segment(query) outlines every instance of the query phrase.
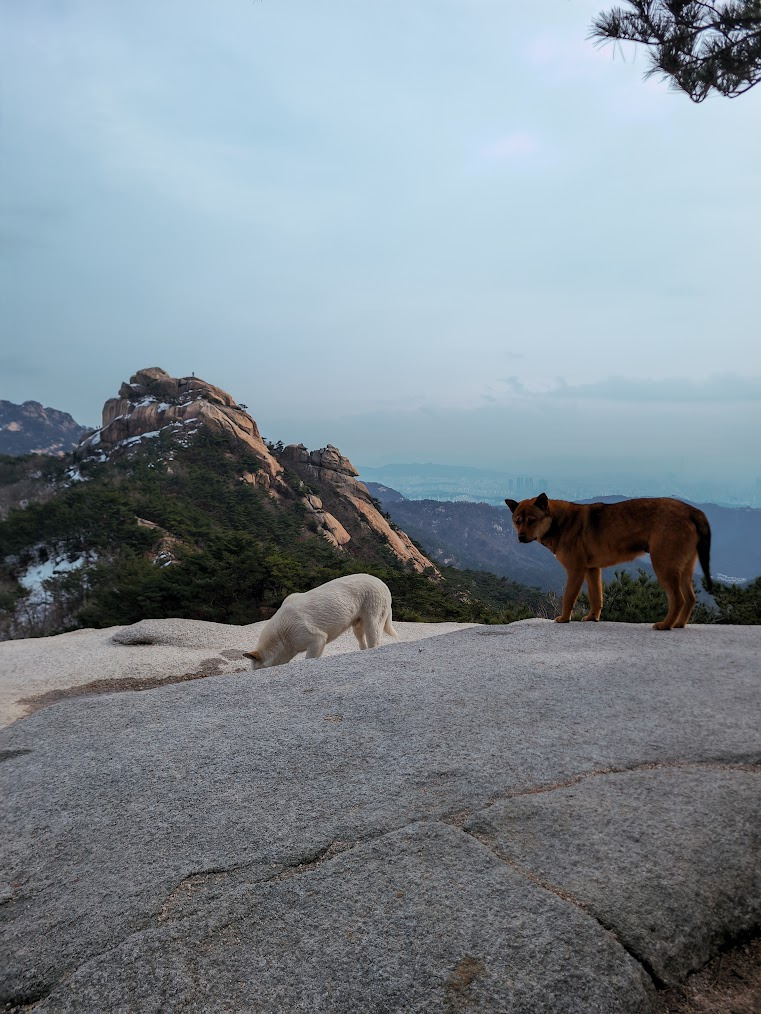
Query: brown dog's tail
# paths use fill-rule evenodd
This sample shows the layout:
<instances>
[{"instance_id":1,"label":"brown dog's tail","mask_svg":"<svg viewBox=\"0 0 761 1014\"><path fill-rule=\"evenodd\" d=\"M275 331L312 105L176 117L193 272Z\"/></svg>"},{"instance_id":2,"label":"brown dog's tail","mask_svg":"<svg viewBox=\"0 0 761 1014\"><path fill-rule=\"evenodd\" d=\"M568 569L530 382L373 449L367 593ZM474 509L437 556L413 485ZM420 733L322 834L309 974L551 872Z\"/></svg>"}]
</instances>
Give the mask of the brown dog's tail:
<instances>
[{"instance_id":1,"label":"brown dog's tail","mask_svg":"<svg viewBox=\"0 0 761 1014\"><path fill-rule=\"evenodd\" d=\"M692 516L692 520L695 526L698 535L697 552L698 556L705 578L705 584L708 591L712 593L713 587L710 571L710 558L711 530L707 517L702 511L695 509Z\"/></svg>"}]
</instances>

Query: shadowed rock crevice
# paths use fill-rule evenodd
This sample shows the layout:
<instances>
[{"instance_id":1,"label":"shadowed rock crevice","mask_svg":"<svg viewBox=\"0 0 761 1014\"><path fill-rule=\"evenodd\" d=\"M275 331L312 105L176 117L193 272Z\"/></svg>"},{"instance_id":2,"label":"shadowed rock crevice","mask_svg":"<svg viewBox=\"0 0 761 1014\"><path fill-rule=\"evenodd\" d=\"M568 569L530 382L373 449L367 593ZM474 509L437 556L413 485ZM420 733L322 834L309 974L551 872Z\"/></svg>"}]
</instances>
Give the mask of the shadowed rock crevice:
<instances>
[{"instance_id":1,"label":"shadowed rock crevice","mask_svg":"<svg viewBox=\"0 0 761 1014\"><path fill-rule=\"evenodd\" d=\"M625 949L639 960L659 986L674 986L706 962L729 941L761 929L761 880L758 829L761 825L761 781L757 765L701 764L650 764L600 777L570 780L552 791L516 794L484 809L465 822L462 827L534 883L581 907L615 935Z\"/></svg>"},{"instance_id":2,"label":"shadowed rock crevice","mask_svg":"<svg viewBox=\"0 0 761 1014\"><path fill-rule=\"evenodd\" d=\"M761 936L757 935L732 942L721 953L702 968L691 975L678 988L665 990L657 997L654 1014L757 1014L761 1008Z\"/></svg>"},{"instance_id":3,"label":"shadowed rock crevice","mask_svg":"<svg viewBox=\"0 0 761 1014\"><path fill-rule=\"evenodd\" d=\"M8 750L0 750L0 762L1 762L22 756L32 753L31 749L10 749Z\"/></svg>"},{"instance_id":4,"label":"shadowed rock crevice","mask_svg":"<svg viewBox=\"0 0 761 1014\"><path fill-rule=\"evenodd\" d=\"M165 677L132 677L121 679L97 680L76 686L50 691L34 697L20 699L18 703L25 708L28 715L61 701L96 695L145 691L220 675L233 675L245 671L244 666L237 669L225 669L226 659L211 658L204 661L197 671Z\"/></svg>"},{"instance_id":5,"label":"shadowed rock crevice","mask_svg":"<svg viewBox=\"0 0 761 1014\"><path fill-rule=\"evenodd\" d=\"M574 906L595 922L615 939L618 944L641 966L644 972L658 989L665 989L666 985L645 958L628 947L616 932L615 928L598 917L590 909L588 905L579 898L537 875L531 870L517 862L498 848L494 837L487 834L464 829L464 833L470 835L497 858L537 888L548 892L561 901Z\"/></svg>"},{"instance_id":6,"label":"shadowed rock crevice","mask_svg":"<svg viewBox=\"0 0 761 1014\"><path fill-rule=\"evenodd\" d=\"M703 761L669 760L645 762L629 766L615 767L585 771L559 782L548 784L542 783L532 787L491 796L477 811L483 815L490 807L507 800L557 791L577 785L589 779L636 772L674 769L683 770L689 769L723 771L738 771L761 776L761 759L755 752L748 756L720 758ZM439 818L443 823L478 836L478 832L465 826L474 818L475 811L459 810L454 812L446 812Z\"/></svg>"},{"instance_id":7,"label":"shadowed rock crevice","mask_svg":"<svg viewBox=\"0 0 761 1014\"><path fill-rule=\"evenodd\" d=\"M701 761L677 760L650 761L627 766L599 769L583 772L563 781L548 785L540 784L534 787L493 797L487 805L491 805L504 800L557 791L571 787L589 779L645 771L667 770L671 769L682 770L690 769L724 771L740 771L753 774L761 775L761 762L755 752L750 756L726 758L718 758Z\"/></svg>"},{"instance_id":8,"label":"shadowed rock crevice","mask_svg":"<svg viewBox=\"0 0 761 1014\"><path fill-rule=\"evenodd\" d=\"M517 860L504 843L522 832L511 827L511 833L500 835L500 828L505 828L509 810L505 810L492 825L488 811L502 803L509 804L510 800L523 801L528 797L563 791L591 779L648 772L714 772L747 774L760 787L761 766L757 764L738 763L673 761L646 763L629 768L586 772L560 783L512 794L493 802L473 816L460 813L448 818L448 822L472 836L493 854L534 885L577 907L613 935L622 947L640 964L659 990L669 990L686 974L684 965L675 972L671 963L653 959L647 948L637 946L637 934L631 932L625 921L606 918L600 905L595 903L595 898L586 898L534 869L525 862ZM758 890L760 877L756 876L756 889L753 901L748 898L748 907L753 908L755 902L756 914L750 916L746 929L738 933L731 930L717 930L713 937L710 953L731 949L741 942L754 939L761 929L761 907ZM751 833L750 848L747 858L752 867L754 850ZM757 790L754 795L761 819L761 794ZM737 891L737 902L743 905L742 888ZM751 867L747 876L754 877Z\"/></svg>"}]
</instances>

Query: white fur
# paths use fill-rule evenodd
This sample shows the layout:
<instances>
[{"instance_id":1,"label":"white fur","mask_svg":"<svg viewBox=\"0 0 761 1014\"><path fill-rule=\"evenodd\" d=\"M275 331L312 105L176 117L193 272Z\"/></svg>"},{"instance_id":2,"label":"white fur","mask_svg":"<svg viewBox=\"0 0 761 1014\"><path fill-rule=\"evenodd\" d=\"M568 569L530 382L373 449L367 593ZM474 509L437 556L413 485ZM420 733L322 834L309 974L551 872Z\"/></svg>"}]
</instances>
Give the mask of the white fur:
<instances>
[{"instance_id":1,"label":"white fur","mask_svg":"<svg viewBox=\"0 0 761 1014\"><path fill-rule=\"evenodd\" d=\"M262 629L256 651L246 654L252 659L252 668L257 669L286 663L305 650L307 658L319 658L327 645L351 626L361 649L375 647L380 643L383 632L394 638L398 636L392 625L392 601L389 589L380 579L368 574L356 574L335 579L304 593L295 593L287 597L277 612Z\"/></svg>"}]
</instances>

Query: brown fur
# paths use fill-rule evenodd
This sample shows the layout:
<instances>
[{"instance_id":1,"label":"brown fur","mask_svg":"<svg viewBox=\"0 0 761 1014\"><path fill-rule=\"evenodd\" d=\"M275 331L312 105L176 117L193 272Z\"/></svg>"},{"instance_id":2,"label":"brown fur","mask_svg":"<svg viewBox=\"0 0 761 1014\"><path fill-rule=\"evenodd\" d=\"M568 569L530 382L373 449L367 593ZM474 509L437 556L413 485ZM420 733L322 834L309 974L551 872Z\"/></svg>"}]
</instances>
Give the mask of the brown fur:
<instances>
[{"instance_id":1,"label":"brown fur","mask_svg":"<svg viewBox=\"0 0 761 1014\"><path fill-rule=\"evenodd\" d=\"M654 571L668 598L668 614L653 627L659 630L685 627L689 620L696 600L693 584L693 571L699 557L709 591L712 587L709 568L711 528L703 511L677 500L663 497L633 499L613 504L578 504L560 500L549 500L544 492L537 497L521 501L505 500L513 515L513 522L521 542L539 541L553 553L566 569L567 579L561 614L554 622L567 622L586 578L590 605L585 621L599 621L603 600L601 568L632 560L649 552Z\"/></svg>"}]
</instances>

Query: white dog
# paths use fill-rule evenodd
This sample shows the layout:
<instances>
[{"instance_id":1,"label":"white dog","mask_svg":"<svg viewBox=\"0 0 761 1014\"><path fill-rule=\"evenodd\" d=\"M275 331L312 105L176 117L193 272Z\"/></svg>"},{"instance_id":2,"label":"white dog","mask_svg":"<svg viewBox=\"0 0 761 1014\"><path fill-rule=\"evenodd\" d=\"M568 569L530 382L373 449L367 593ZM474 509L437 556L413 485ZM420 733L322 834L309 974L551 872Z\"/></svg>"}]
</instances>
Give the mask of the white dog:
<instances>
[{"instance_id":1,"label":"white dog","mask_svg":"<svg viewBox=\"0 0 761 1014\"><path fill-rule=\"evenodd\" d=\"M389 589L380 579L368 574L353 574L333 580L304 593L293 593L286 598L277 612L262 629L256 650L244 653L252 660L252 668L256 669L284 664L292 660L299 652L306 651L306 658L320 658L327 643L335 639L351 626L361 649L376 647L380 643L383 632L394 638L398 636L392 625L392 601Z\"/></svg>"}]
</instances>

